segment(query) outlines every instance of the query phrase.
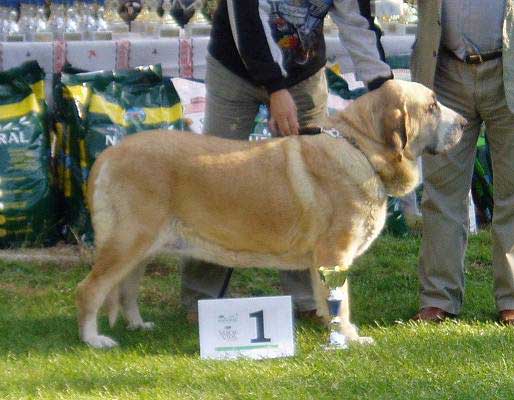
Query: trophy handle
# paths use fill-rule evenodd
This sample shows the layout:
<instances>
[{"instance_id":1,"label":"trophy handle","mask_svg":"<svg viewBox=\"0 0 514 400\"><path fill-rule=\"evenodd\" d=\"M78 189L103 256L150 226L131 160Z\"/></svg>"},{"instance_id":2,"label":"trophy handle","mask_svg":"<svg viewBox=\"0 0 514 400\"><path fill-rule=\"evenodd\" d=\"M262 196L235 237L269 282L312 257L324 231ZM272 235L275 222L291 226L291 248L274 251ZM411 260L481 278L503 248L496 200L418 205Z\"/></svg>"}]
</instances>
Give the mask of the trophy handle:
<instances>
[{"instance_id":1,"label":"trophy handle","mask_svg":"<svg viewBox=\"0 0 514 400\"><path fill-rule=\"evenodd\" d=\"M202 0L195 0L191 2L187 1L188 4L184 4L184 0L173 0L176 1L181 8L185 11L188 11L194 8L195 9L201 8L202 6Z\"/></svg>"}]
</instances>

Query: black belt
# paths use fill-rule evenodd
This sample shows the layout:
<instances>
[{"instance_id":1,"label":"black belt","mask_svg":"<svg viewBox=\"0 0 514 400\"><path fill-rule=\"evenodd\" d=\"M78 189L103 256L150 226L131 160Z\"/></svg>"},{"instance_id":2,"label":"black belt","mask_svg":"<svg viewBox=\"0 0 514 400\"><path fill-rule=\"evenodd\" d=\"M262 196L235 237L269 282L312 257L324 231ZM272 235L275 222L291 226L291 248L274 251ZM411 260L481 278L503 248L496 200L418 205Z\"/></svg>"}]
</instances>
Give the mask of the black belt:
<instances>
[{"instance_id":1,"label":"black belt","mask_svg":"<svg viewBox=\"0 0 514 400\"><path fill-rule=\"evenodd\" d=\"M502 57L502 51L500 50L490 52L481 54L470 54L466 55L463 61L467 64L480 64L485 62Z\"/></svg>"}]
</instances>

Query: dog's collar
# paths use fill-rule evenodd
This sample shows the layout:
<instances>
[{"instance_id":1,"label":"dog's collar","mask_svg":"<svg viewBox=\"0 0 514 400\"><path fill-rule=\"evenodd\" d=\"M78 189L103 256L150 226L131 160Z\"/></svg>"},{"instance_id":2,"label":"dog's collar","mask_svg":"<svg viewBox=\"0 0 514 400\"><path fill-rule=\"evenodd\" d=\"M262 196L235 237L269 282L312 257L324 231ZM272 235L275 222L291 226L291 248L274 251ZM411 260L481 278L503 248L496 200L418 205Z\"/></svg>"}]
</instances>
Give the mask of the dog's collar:
<instances>
[{"instance_id":1,"label":"dog's collar","mask_svg":"<svg viewBox=\"0 0 514 400\"><path fill-rule=\"evenodd\" d=\"M363 155L366 159L376 174L378 175L378 173L368 157L364 151L360 147L357 142L355 138L346 135L338 130L334 128L313 127L300 128L300 135L307 135L326 134L331 137L337 139L345 139L349 143Z\"/></svg>"},{"instance_id":2,"label":"dog's collar","mask_svg":"<svg viewBox=\"0 0 514 400\"><path fill-rule=\"evenodd\" d=\"M362 152L357 143L355 138L346 136L338 130L334 128L314 127L304 127L306 128L301 128L299 134L302 135L315 135L323 133L328 135L333 138L338 138L336 139L342 138L346 139L346 140L360 151Z\"/></svg>"}]
</instances>

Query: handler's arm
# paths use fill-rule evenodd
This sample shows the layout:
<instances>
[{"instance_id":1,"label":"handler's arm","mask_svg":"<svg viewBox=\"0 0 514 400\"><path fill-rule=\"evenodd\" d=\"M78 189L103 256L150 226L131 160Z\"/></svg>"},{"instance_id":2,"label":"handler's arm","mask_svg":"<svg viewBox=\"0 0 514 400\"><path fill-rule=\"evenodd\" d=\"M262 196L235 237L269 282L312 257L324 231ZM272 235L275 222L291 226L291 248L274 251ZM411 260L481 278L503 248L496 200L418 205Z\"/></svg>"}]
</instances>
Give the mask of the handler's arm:
<instances>
[{"instance_id":1,"label":"handler's arm","mask_svg":"<svg viewBox=\"0 0 514 400\"><path fill-rule=\"evenodd\" d=\"M276 133L278 129L282 135L298 134L298 121L296 108L293 98L285 87L285 80L287 73L283 64L283 58L282 51L275 42L272 36L268 21L272 11L269 2L260 2L256 0L227 0L228 13L233 36L241 58L246 68L254 80L265 87L270 95L271 128Z\"/></svg>"},{"instance_id":2,"label":"handler's arm","mask_svg":"<svg viewBox=\"0 0 514 400\"><path fill-rule=\"evenodd\" d=\"M377 37L374 31L370 29L369 22L360 14L359 5L357 0L335 0L330 14L339 29L339 37L344 46L349 52L355 68L356 79L363 81L370 90L374 89L378 87L385 81L393 77L391 69L385 62L381 61L377 46Z\"/></svg>"}]
</instances>

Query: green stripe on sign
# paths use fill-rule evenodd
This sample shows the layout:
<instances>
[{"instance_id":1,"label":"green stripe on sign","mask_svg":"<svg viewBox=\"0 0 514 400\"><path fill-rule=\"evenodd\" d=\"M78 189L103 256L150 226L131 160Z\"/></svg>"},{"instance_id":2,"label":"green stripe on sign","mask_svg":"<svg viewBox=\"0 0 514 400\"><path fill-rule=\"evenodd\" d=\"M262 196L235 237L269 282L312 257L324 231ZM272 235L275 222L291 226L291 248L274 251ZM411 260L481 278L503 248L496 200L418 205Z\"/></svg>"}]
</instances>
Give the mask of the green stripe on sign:
<instances>
[{"instance_id":1,"label":"green stripe on sign","mask_svg":"<svg viewBox=\"0 0 514 400\"><path fill-rule=\"evenodd\" d=\"M259 345L239 346L217 347L215 349L215 351L228 351L247 350L257 349L268 348L278 348L279 346L275 344L265 344L263 345Z\"/></svg>"}]
</instances>

